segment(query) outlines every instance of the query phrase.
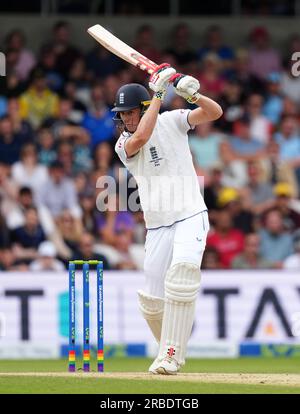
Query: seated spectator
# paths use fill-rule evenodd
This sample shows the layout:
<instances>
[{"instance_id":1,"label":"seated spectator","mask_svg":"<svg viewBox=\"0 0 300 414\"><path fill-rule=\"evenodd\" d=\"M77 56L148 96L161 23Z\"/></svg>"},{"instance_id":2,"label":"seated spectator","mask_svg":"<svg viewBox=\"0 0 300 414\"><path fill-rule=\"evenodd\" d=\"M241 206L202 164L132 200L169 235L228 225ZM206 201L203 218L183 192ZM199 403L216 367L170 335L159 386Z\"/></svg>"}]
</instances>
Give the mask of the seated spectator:
<instances>
[{"instance_id":1,"label":"seated spectator","mask_svg":"<svg viewBox=\"0 0 300 414\"><path fill-rule=\"evenodd\" d=\"M0 249L0 271L10 271L15 270L15 266L16 266L20 263L16 258L11 248L9 247L4 247L6 248Z\"/></svg>"},{"instance_id":2,"label":"seated spectator","mask_svg":"<svg viewBox=\"0 0 300 414\"><path fill-rule=\"evenodd\" d=\"M15 182L20 186L26 186L31 188L35 195L44 186L48 179L48 170L44 165L38 164L37 152L35 144L28 143L22 147L20 156L21 160L13 164L11 171L12 177Z\"/></svg>"},{"instance_id":3,"label":"seated spectator","mask_svg":"<svg viewBox=\"0 0 300 414\"><path fill-rule=\"evenodd\" d=\"M0 208L0 213L4 216L6 221L8 216L10 212L15 206L18 195L18 187L15 182L11 179L10 174L10 170L9 166L4 163L0 162L0 203L1 201Z\"/></svg>"},{"instance_id":4,"label":"seated spectator","mask_svg":"<svg viewBox=\"0 0 300 414\"><path fill-rule=\"evenodd\" d=\"M300 185L300 136L298 130L298 124L296 118L292 116L285 116L281 122L279 131L274 134L274 139L279 146L279 160L284 162L290 166L294 170L298 181L298 185Z\"/></svg>"},{"instance_id":5,"label":"seated spectator","mask_svg":"<svg viewBox=\"0 0 300 414\"><path fill-rule=\"evenodd\" d=\"M84 191L80 196L80 206L82 210L82 221L84 229L90 233L91 233L96 236L97 233L96 228L96 222L97 212L96 207L95 192L93 191Z\"/></svg>"},{"instance_id":6,"label":"seated spectator","mask_svg":"<svg viewBox=\"0 0 300 414\"><path fill-rule=\"evenodd\" d=\"M27 209L34 205L32 189L28 187L21 187L18 191L17 195L15 198L15 203L10 205L10 209L6 213L6 222L10 230L16 229L18 227L24 225L25 219L24 214Z\"/></svg>"},{"instance_id":7,"label":"seated spectator","mask_svg":"<svg viewBox=\"0 0 300 414\"><path fill-rule=\"evenodd\" d=\"M71 119L72 109L72 101L66 97L64 97L59 100L57 115L46 118L43 123L42 126L46 128L50 128L56 141L60 139L66 138L75 134L78 133L77 130L80 129L76 123Z\"/></svg>"},{"instance_id":8,"label":"seated spectator","mask_svg":"<svg viewBox=\"0 0 300 414\"><path fill-rule=\"evenodd\" d=\"M254 228L254 216L252 212L248 208L243 205L241 196L237 190L233 188L224 188L220 190L218 195L217 202L219 208L226 209L231 215L233 223L234 228L238 229L245 234L253 232Z\"/></svg>"},{"instance_id":9,"label":"seated spectator","mask_svg":"<svg viewBox=\"0 0 300 414\"><path fill-rule=\"evenodd\" d=\"M37 67L32 72L30 78L30 87L21 95L19 100L21 117L26 120L29 121L34 128L38 128L47 117L54 116L58 113L58 104L59 100L57 95L50 90L47 86L45 74L43 70Z\"/></svg>"},{"instance_id":10,"label":"seated spectator","mask_svg":"<svg viewBox=\"0 0 300 414\"><path fill-rule=\"evenodd\" d=\"M220 261L222 268L230 268L232 260L240 253L243 251L244 245L244 237L243 233L239 230L233 227L232 220L230 213L225 209L223 209L218 211L215 222L215 226L214 230L209 233L207 240L207 246L215 248L218 252L220 256Z\"/></svg>"},{"instance_id":11,"label":"seated spectator","mask_svg":"<svg viewBox=\"0 0 300 414\"><path fill-rule=\"evenodd\" d=\"M56 54L54 48L51 46L45 46L41 48L38 66L42 68L45 73L46 81L48 86L50 90L55 92L60 93L63 87L64 81L62 76L56 69Z\"/></svg>"},{"instance_id":12,"label":"seated spectator","mask_svg":"<svg viewBox=\"0 0 300 414\"><path fill-rule=\"evenodd\" d=\"M48 167L54 161L55 161L57 156L56 153L54 145L54 137L50 129L45 128L41 128L38 133L38 159L41 164L44 165Z\"/></svg>"},{"instance_id":13,"label":"seated spectator","mask_svg":"<svg viewBox=\"0 0 300 414\"><path fill-rule=\"evenodd\" d=\"M72 215L70 211L66 209L59 214L56 219L57 229L62 239L66 246L74 252L76 249L80 239L83 229L81 219L77 219Z\"/></svg>"},{"instance_id":14,"label":"seated spectator","mask_svg":"<svg viewBox=\"0 0 300 414\"><path fill-rule=\"evenodd\" d=\"M115 55L106 49L102 47L95 46L88 54L86 58L87 65L88 77L92 80L98 79L103 80L108 76L112 74L118 74L125 66L123 61Z\"/></svg>"},{"instance_id":15,"label":"seated spectator","mask_svg":"<svg viewBox=\"0 0 300 414\"><path fill-rule=\"evenodd\" d=\"M5 220L0 211L0 249L2 249L9 246L10 244L10 233Z\"/></svg>"},{"instance_id":16,"label":"seated spectator","mask_svg":"<svg viewBox=\"0 0 300 414\"><path fill-rule=\"evenodd\" d=\"M0 162L11 165L19 160L21 149L25 142L22 137L20 137L18 133L14 132L13 125L12 121L10 117L6 115L0 118Z\"/></svg>"},{"instance_id":17,"label":"seated spectator","mask_svg":"<svg viewBox=\"0 0 300 414\"><path fill-rule=\"evenodd\" d=\"M117 196L110 195L109 200L110 205L108 206L108 210L105 212L99 212L96 217L96 229L101 241L110 245L115 246L116 240L116 235L121 232L126 233L131 240L133 239L134 221L133 214L129 211L119 211L119 197Z\"/></svg>"},{"instance_id":18,"label":"seated spectator","mask_svg":"<svg viewBox=\"0 0 300 414\"><path fill-rule=\"evenodd\" d=\"M72 144L66 140L63 140L58 144L57 149L57 161L60 162L63 167L64 173L67 177L71 177L75 174L74 167L74 157L73 148L74 148Z\"/></svg>"},{"instance_id":19,"label":"seated spectator","mask_svg":"<svg viewBox=\"0 0 300 414\"><path fill-rule=\"evenodd\" d=\"M25 260L29 262L37 257L37 249L41 242L45 241L45 235L38 218L37 210L33 207L29 207L25 212L25 221L24 225L19 227L12 231L11 240L12 240L13 248L14 253L17 259L21 259Z\"/></svg>"},{"instance_id":20,"label":"seated spectator","mask_svg":"<svg viewBox=\"0 0 300 414\"><path fill-rule=\"evenodd\" d=\"M80 55L80 53L77 48L73 46L70 42L70 38L71 34L70 27L69 23L63 21L59 21L53 26L52 35L52 40L46 46L50 47L53 49L56 56L55 63L55 70L59 72L64 79L69 71L73 63Z\"/></svg>"},{"instance_id":21,"label":"seated spectator","mask_svg":"<svg viewBox=\"0 0 300 414\"><path fill-rule=\"evenodd\" d=\"M90 143L90 137L88 133L83 129L85 128L80 128L77 134L73 135L72 139L74 147L73 155L74 159L73 171L77 174L81 172L89 173L92 169L92 163L93 165Z\"/></svg>"},{"instance_id":22,"label":"seated spectator","mask_svg":"<svg viewBox=\"0 0 300 414\"><path fill-rule=\"evenodd\" d=\"M10 98L7 103L7 113L12 123L13 132L18 135L18 139L23 143L32 142L34 139L35 133L29 122L21 118L19 100L16 98Z\"/></svg>"},{"instance_id":23,"label":"seated spectator","mask_svg":"<svg viewBox=\"0 0 300 414\"><path fill-rule=\"evenodd\" d=\"M206 32L205 41L205 45L199 49L197 53L199 60L202 60L206 55L210 53L214 53L221 59L224 66L227 69L231 68L234 57L234 53L232 48L224 44L223 41L224 36L221 28L217 25L213 25L208 28Z\"/></svg>"},{"instance_id":24,"label":"seated spectator","mask_svg":"<svg viewBox=\"0 0 300 414\"><path fill-rule=\"evenodd\" d=\"M246 108L246 112L250 119L250 135L256 140L262 144L265 145L270 141L272 132L272 124L267 117L263 115L262 110L263 112L263 99L262 95L258 94L251 94L247 101Z\"/></svg>"},{"instance_id":25,"label":"seated spectator","mask_svg":"<svg viewBox=\"0 0 300 414\"><path fill-rule=\"evenodd\" d=\"M231 267L235 269L263 269L272 268L271 263L268 262L260 256L260 239L258 234L254 233L248 233L245 238L245 244L244 251L240 254L236 256L232 262Z\"/></svg>"},{"instance_id":26,"label":"seated spectator","mask_svg":"<svg viewBox=\"0 0 300 414\"><path fill-rule=\"evenodd\" d=\"M109 142L104 141L104 142L99 143L95 148L94 153L94 168L96 172L97 172L99 176L104 175L114 177L116 177L118 171L115 171L115 169L113 165L113 158L114 154L112 146Z\"/></svg>"},{"instance_id":27,"label":"seated spectator","mask_svg":"<svg viewBox=\"0 0 300 414\"><path fill-rule=\"evenodd\" d=\"M27 80L31 70L35 67L36 61L34 54L30 50L25 48L26 39L24 33L19 30L14 30L10 33L9 33L6 39L6 48L15 50L17 54L17 59L16 63L14 67L14 71L19 79L23 81Z\"/></svg>"},{"instance_id":28,"label":"seated spectator","mask_svg":"<svg viewBox=\"0 0 300 414\"><path fill-rule=\"evenodd\" d=\"M224 90L220 97L218 101L223 110L223 116L215 121L215 126L223 132L231 134L233 133L233 127L234 123L242 116L244 111L243 104L243 93L241 85L239 81L233 78L226 81L224 85Z\"/></svg>"},{"instance_id":29,"label":"seated spectator","mask_svg":"<svg viewBox=\"0 0 300 414\"><path fill-rule=\"evenodd\" d=\"M86 232L81 235L79 243L77 248L72 259L70 260L98 260L103 261L103 266L104 270L110 270L110 266L106 258L106 257L101 254L95 254L94 249L95 242L94 238L91 233Z\"/></svg>"},{"instance_id":30,"label":"seated spectator","mask_svg":"<svg viewBox=\"0 0 300 414\"><path fill-rule=\"evenodd\" d=\"M274 266L281 268L282 266L282 262L290 255L294 252L293 247L293 243L292 236L284 230L283 219L281 212L276 209L274 209L267 212L264 217L263 222L263 226L259 232L261 240L260 252L263 259L269 262Z\"/></svg>"},{"instance_id":31,"label":"seated spectator","mask_svg":"<svg viewBox=\"0 0 300 414\"><path fill-rule=\"evenodd\" d=\"M62 163L58 161L54 161L51 165L49 171L49 178L37 194L37 201L38 205L42 205L48 208L48 209L55 218L64 211L62 210L68 209L74 217L80 217L80 208L79 206L74 182L65 175Z\"/></svg>"},{"instance_id":32,"label":"seated spectator","mask_svg":"<svg viewBox=\"0 0 300 414\"><path fill-rule=\"evenodd\" d=\"M91 95L92 103L90 108L84 117L80 125L85 128L89 132L91 136L91 147L94 148L99 142L106 141L110 141L114 138L115 134L115 125L113 119L113 113L111 113L104 100L103 90L100 85L95 85L92 89Z\"/></svg>"},{"instance_id":33,"label":"seated spectator","mask_svg":"<svg viewBox=\"0 0 300 414\"><path fill-rule=\"evenodd\" d=\"M271 72L267 77L267 94L265 102L263 106L263 115L267 117L270 122L275 126L280 120L281 116L283 112L283 97L281 91L281 75L276 72Z\"/></svg>"},{"instance_id":34,"label":"seated spectator","mask_svg":"<svg viewBox=\"0 0 300 414\"><path fill-rule=\"evenodd\" d=\"M284 70L282 74L281 83L281 90L284 96L288 98L294 103L298 106L300 105L300 77L298 76L294 76L292 69L292 65L295 63L291 58L291 54L286 61L284 65Z\"/></svg>"},{"instance_id":35,"label":"seated spectator","mask_svg":"<svg viewBox=\"0 0 300 414\"><path fill-rule=\"evenodd\" d=\"M63 263L55 258L57 253L56 249L53 243L49 241L44 241L39 245L38 250L38 255L37 259L30 263L29 268L30 271L64 271L65 267Z\"/></svg>"},{"instance_id":36,"label":"seated spectator","mask_svg":"<svg viewBox=\"0 0 300 414\"><path fill-rule=\"evenodd\" d=\"M294 270L300 271L300 233L299 229L294 233L293 238L293 244L295 253L289 256L284 260L283 265L283 269Z\"/></svg>"},{"instance_id":37,"label":"seated spectator","mask_svg":"<svg viewBox=\"0 0 300 414\"><path fill-rule=\"evenodd\" d=\"M280 72L281 68L279 52L270 46L270 37L268 31L263 27L256 27L251 31L250 36L250 45L249 64L250 72L262 80L266 79L268 74L272 72Z\"/></svg>"},{"instance_id":38,"label":"seated spectator","mask_svg":"<svg viewBox=\"0 0 300 414\"><path fill-rule=\"evenodd\" d=\"M147 58L155 62L162 62L161 57L161 53L155 45L154 30L152 26L146 24L139 27L136 33L134 45L134 49L141 53L142 55L147 56Z\"/></svg>"},{"instance_id":39,"label":"seated spectator","mask_svg":"<svg viewBox=\"0 0 300 414\"><path fill-rule=\"evenodd\" d=\"M197 125L189 137L189 143L192 154L193 154L195 163L200 167L206 170L209 169L218 162L220 161L220 153L219 146L222 141L222 137L218 132L213 131L211 122L201 124Z\"/></svg>"},{"instance_id":40,"label":"seated spectator","mask_svg":"<svg viewBox=\"0 0 300 414\"><path fill-rule=\"evenodd\" d=\"M222 268L222 266L220 262L220 255L218 251L218 250L211 246L207 246L204 252L202 261L201 268L207 270L217 270Z\"/></svg>"},{"instance_id":41,"label":"seated spectator","mask_svg":"<svg viewBox=\"0 0 300 414\"><path fill-rule=\"evenodd\" d=\"M273 204L273 208L277 209L281 212L284 225L284 229L288 231L294 231L300 228L300 213L296 210L294 201L297 201L293 198L292 187L288 183L280 182L275 185L273 189L273 194L274 192L275 198Z\"/></svg>"},{"instance_id":42,"label":"seated spectator","mask_svg":"<svg viewBox=\"0 0 300 414\"><path fill-rule=\"evenodd\" d=\"M200 83L201 87L201 92L206 95L213 99L218 99L224 91L225 87L225 82L221 75L222 66L221 65L221 61L217 55L213 53L208 53L204 58L202 62L202 67L200 72L197 77Z\"/></svg>"},{"instance_id":43,"label":"seated spectator","mask_svg":"<svg viewBox=\"0 0 300 414\"><path fill-rule=\"evenodd\" d=\"M81 99L78 95L78 92L76 88L76 84L74 82L68 81L64 83L64 88L63 92L67 98L71 101L72 108L69 117L70 120L77 124L81 124L81 122L87 109L85 101Z\"/></svg>"},{"instance_id":44,"label":"seated spectator","mask_svg":"<svg viewBox=\"0 0 300 414\"><path fill-rule=\"evenodd\" d=\"M132 243L132 238L127 232L121 231L116 234L115 241L115 247L118 252L118 257L119 255L118 261L116 267L119 270L137 270L137 266L132 255L130 251L130 247Z\"/></svg>"},{"instance_id":45,"label":"seated spectator","mask_svg":"<svg viewBox=\"0 0 300 414\"><path fill-rule=\"evenodd\" d=\"M266 180L263 176L263 172L262 167L259 161L249 161L247 164L248 179L248 183L243 192L243 196L247 199L247 202L251 209L253 213L258 214L264 211L268 208L273 205L274 195L272 186L270 182Z\"/></svg>"},{"instance_id":46,"label":"seated spectator","mask_svg":"<svg viewBox=\"0 0 300 414\"><path fill-rule=\"evenodd\" d=\"M163 54L170 54L175 58L176 62L176 67L178 71L182 71L186 70L189 64L197 60L197 55L195 51L191 48L190 43L190 33L189 26L184 23L180 23L174 27L171 38L172 40L172 45L165 50Z\"/></svg>"}]
</instances>

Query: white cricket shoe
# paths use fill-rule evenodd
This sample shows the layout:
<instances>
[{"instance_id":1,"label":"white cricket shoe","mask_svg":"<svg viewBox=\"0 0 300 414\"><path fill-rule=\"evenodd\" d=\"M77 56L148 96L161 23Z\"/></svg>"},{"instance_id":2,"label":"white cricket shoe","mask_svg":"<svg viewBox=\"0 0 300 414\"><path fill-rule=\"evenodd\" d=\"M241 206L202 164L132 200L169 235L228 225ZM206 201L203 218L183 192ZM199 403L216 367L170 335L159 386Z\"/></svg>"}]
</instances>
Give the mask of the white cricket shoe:
<instances>
[{"instance_id":1,"label":"white cricket shoe","mask_svg":"<svg viewBox=\"0 0 300 414\"><path fill-rule=\"evenodd\" d=\"M157 357L152 363L149 368L148 371L153 374L158 374L157 369L160 365L161 359L160 361Z\"/></svg>"},{"instance_id":2,"label":"white cricket shoe","mask_svg":"<svg viewBox=\"0 0 300 414\"><path fill-rule=\"evenodd\" d=\"M163 359L164 360L157 361L156 365L155 370L157 374L168 375L176 375L180 368L180 366L175 359L169 356L168 356Z\"/></svg>"}]
</instances>

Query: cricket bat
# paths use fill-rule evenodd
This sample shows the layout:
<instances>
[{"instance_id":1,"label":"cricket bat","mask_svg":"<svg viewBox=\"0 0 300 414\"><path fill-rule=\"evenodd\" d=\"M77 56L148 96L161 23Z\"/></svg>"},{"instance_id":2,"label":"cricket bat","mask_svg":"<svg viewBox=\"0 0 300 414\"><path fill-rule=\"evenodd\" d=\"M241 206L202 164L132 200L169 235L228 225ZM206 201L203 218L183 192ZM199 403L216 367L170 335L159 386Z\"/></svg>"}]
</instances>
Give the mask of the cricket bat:
<instances>
[{"instance_id":1,"label":"cricket bat","mask_svg":"<svg viewBox=\"0 0 300 414\"><path fill-rule=\"evenodd\" d=\"M97 24L87 29L87 32L98 42L104 47L122 59L146 72L150 73L151 75L158 65L138 52L115 36L99 24Z\"/></svg>"}]
</instances>

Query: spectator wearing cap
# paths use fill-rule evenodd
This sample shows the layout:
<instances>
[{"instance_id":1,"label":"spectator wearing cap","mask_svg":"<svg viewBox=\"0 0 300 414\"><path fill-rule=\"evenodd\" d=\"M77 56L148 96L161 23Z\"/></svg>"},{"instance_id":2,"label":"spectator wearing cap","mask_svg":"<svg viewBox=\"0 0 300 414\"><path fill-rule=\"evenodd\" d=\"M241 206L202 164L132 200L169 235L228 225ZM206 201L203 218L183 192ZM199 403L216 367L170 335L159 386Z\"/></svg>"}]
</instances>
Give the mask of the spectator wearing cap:
<instances>
[{"instance_id":1,"label":"spectator wearing cap","mask_svg":"<svg viewBox=\"0 0 300 414\"><path fill-rule=\"evenodd\" d=\"M275 126L279 122L283 111L283 96L281 90L281 75L277 72L272 72L267 75L267 94L263 108L263 112L262 110L263 115L267 117L270 122Z\"/></svg>"},{"instance_id":2,"label":"spectator wearing cap","mask_svg":"<svg viewBox=\"0 0 300 414\"><path fill-rule=\"evenodd\" d=\"M51 165L49 171L49 177L42 188L41 187L37 195L37 203L47 208L54 217L56 217L66 209L70 210L72 215L75 217L80 218L81 212L74 183L71 179L67 177L64 171L63 164L59 161L54 161Z\"/></svg>"},{"instance_id":3,"label":"spectator wearing cap","mask_svg":"<svg viewBox=\"0 0 300 414\"><path fill-rule=\"evenodd\" d=\"M240 253L244 250L244 236L242 232L238 229L234 228L232 218L230 212L225 208L218 211L216 217L214 225L214 230L212 230L208 236L207 241L207 246L215 248L218 252L220 256L220 261L222 268L230 268L232 260Z\"/></svg>"},{"instance_id":4,"label":"spectator wearing cap","mask_svg":"<svg viewBox=\"0 0 300 414\"><path fill-rule=\"evenodd\" d=\"M29 88L19 97L20 107L20 113L22 118L30 122L34 128L38 128L47 117L54 116L58 113L58 104L59 100L57 95L48 88L44 71L41 68L37 67L32 70L30 77L31 80Z\"/></svg>"},{"instance_id":5,"label":"spectator wearing cap","mask_svg":"<svg viewBox=\"0 0 300 414\"><path fill-rule=\"evenodd\" d=\"M56 259L57 252L55 246L52 242L48 241L43 241L39 246L37 251L38 255L37 259L30 263L29 268L30 271L57 271L57 272L66 270L62 262Z\"/></svg>"},{"instance_id":6,"label":"spectator wearing cap","mask_svg":"<svg viewBox=\"0 0 300 414\"><path fill-rule=\"evenodd\" d=\"M240 230L245 234L253 232L254 228L254 216L248 207L244 206L243 200L238 191L234 188L227 187L229 188L224 188L219 192L217 202L219 208L225 208L230 212L234 227Z\"/></svg>"},{"instance_id":7,"label":"spectator wearing cap","mask_svg":"<svg viewBox=\"0 0 300 414\"><path fill-rule=\"evenodd\" d=\"M274 266L281 268L284 260L294 252L292 235L285 231L282 213L277 209L272 209L267 212L264 216L261 229L259 230L259 234L261 239L260 252L263 259L269 262Z\"/></svg>"},{"instance_id":8,"label":"spectator wearing cap","mask_svg":"<svg viewBox=\"0 0 300 414\"><path fill-rule=\"evenodd\" d=\"M232 263L232 268L237 269L266 269L272 267L271 263L262 258L260 254L260 238L258 234L254 233L248 233L245 238L245 244L244 251L240 254L235 257Z\"/></svg>"},{"instance_id":9,"label":"spectator wearing cap","mask_svg":"<svg viewBox=\"0 0 300 414\"><path fill-rule=\"evenodd\" d=\"M293 244L295 253L289 256L284 260L283 265L283 269L294 270L300 271L300 230L298 229L293 235Z\"/></svg>"},{"instance_id":10,"label":"spectator wearing cap","mask_svg":"<svg viewBox=\"0 0 300 414\"><path fill-rule=\"evenodd\" d=\"M211 122L201 124L197 125L189 137L189 142L190 148L194 158L196 165L205 170L209 170L215 164L220 161L220 143L222 142L223 138L220 133L213 130Z\"/></svg>"},{"instance_id":11,"label":"spectator wearing cap","mask_svg":"<svg viewBox=\"0 0 300 414\"><path fill-rule=\"evenodd\" d=\"M278 209L281 212L284 224L284 228L289 231L293 231L300 228L300 213L296 210L297 206L297 202L293 196L293 191L292 187L289 183L283 182L279 182L273 187L273 191L275 198L273 203L273 207Z\"/></svg>"},{"instance_id":12,"label":"spectator wearing cap","mask_svg":"<svg viewBox=\"0 0 300 414\"><path fill-rule=\"evenodd\" d=\"M268 31L263 27L255 27L250 34L250 41L249 64L249 69L252 74L256 76L262 80L266 79L268 74L272 72L280 72L281 70L280 57L278 52L270 46L270 36Z\"/></svg>"},{"instance_id":13,"label":"spectator wearing cap","mask_svg":"<svg viewBox=\"0 0 300 414\"><path fill-rule=\"evenodd\" d=\"M274 134L274 139L279 146L279 161L286 163L289 167L295 171L296 176L298 183L298 187L300 184L300 143L299 126L296 117L292 116L284 116L280 124L279 131Z\"/></svg>"}]
</instances>

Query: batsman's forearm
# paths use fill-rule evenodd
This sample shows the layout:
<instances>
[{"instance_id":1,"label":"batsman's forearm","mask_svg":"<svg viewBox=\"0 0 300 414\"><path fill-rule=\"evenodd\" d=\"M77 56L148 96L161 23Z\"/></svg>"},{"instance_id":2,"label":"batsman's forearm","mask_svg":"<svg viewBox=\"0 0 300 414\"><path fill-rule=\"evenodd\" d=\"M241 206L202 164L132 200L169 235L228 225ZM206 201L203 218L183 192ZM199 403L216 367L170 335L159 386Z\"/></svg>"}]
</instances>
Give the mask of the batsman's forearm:
<instances>
[{"instance_id":1,"label":"batsman's forearm","mask_svg":"<svg viewBox=\"0 0 300 414\"><path fill-rule=\"evenodd\" d=\"M135 133L135 137L136 136L140 137L138 138L144 141L148 141L154 129L157 119L161 105L161 100L154 97L153 98L149 107L146 112L142 117Z\"/></svg>"},{"instance_id":2,"label":"batsman's forearm","mask_svg":"<svg viewBox=\"0 0 300 414\"><path fill-rule=\"evenodd\" d=\"M222 116L223 112L223 111L220 105L216 102L210 98L200 94L198 100L194 103L198 106L202 108L202 110L211 116L215 119L217 119Z\"/></svg>"}]
</instances>

